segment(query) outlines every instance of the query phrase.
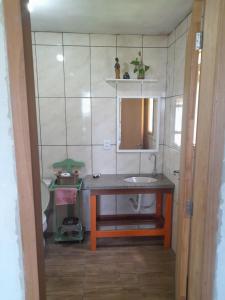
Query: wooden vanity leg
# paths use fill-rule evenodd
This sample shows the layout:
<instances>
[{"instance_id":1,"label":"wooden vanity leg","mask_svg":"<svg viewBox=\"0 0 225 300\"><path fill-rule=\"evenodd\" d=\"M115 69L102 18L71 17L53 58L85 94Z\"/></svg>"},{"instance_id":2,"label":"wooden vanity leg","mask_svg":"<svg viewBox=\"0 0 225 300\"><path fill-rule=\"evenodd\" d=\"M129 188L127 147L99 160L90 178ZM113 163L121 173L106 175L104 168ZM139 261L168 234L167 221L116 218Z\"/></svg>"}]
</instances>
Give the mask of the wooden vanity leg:
<instances>
[{"instance_id":1,"label":"wooden vanity leg","mask_svg":"<svg viewBox=\"0 0 225 300\"><path fill-rule=\"evenodd\" d=\"M169 249L171 246L171 237L172 227L171 229L172 221L172 194L171 192L167 192L166 194L165 205L165 222L164 227L165 231L164 242L164 247L165 249Z\"/></svg>"},{"instance_id":2,"label":"wooden vanity leg","mask_svg":"<svg viewBox=\"0 0 225 300\"><path fill-rule=\"evenodd\" d=\"M161 191L158 191L156 194L156 213L157 217L160 217L162 214L162 197L163 195Z\"/></svg>"},{"instance_id":3,"label":"wooden vanity leg","mask_svg":"<svg viewBox=\"0 0 225 300\"><path fill-rule=\"evenodd\" d=\"M91 232L91 236L90 243L91 241L90 247L91 245L91 250L94 251L96 250L96 197L95 195L91 195L90 198L90 218Z\"/></svg>"}]
</instances>

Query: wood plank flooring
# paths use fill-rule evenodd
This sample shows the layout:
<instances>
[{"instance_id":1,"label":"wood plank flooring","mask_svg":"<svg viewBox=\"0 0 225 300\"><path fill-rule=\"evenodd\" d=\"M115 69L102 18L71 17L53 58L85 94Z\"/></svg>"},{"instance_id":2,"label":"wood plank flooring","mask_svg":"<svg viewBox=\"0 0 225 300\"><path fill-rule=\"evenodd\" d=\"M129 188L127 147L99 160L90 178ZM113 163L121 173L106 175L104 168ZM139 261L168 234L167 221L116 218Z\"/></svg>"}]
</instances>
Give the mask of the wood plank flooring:
<instances>
[{"instance_id":1,"label":"wood plank flooring","mask_svg":"<svg viewBox=\"0 0 225 300\"><path fill-rule=\"evenodd\" d=\"M98 240L98 247L96 252L89 251L89 237L82 244L54 244L51 240L47 240L46 247L46 278L47 300L114 300L137 300L141 299L158 300L174 300L174 294L175 254L170 250L163 250L162 243L159 239L154 240L147 238L140 237L136 238L103 239Z\"/></svg>"}]
</instances>

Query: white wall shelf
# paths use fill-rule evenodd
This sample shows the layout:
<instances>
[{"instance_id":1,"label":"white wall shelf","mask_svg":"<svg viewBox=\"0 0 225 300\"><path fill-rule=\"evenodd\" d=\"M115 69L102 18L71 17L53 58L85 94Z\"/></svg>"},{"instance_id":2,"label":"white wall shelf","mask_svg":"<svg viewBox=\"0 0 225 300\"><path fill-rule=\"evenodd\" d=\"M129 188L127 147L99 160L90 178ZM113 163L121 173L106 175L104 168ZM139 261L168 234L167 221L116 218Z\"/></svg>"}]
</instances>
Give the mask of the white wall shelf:
<instances>
[{"instance_id":1,"label":"white wall shelf","mask_svg":"<svg viewBox=\"0 0 225 300\"><path fill-rule=\"evenodd\" d=\"M105 80L107 81L105 82L110 83L142 83L140 84L149 83L155 83L159 81L156 79L117 79L109 78Z\"/></svg>"}]
</instances>

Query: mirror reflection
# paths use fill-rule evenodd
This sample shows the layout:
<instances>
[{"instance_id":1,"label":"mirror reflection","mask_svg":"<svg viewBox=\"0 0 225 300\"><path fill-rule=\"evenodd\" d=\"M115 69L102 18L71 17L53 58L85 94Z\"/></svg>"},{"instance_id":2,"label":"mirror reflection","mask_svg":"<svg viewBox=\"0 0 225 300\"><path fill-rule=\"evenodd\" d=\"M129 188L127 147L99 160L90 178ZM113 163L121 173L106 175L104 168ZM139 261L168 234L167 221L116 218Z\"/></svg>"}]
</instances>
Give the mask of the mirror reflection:
<instances>
[{"instance_id":1,"label":"mirror reflection","mask_svg":"<svg viewBox=\"0 0 225 300\"><path fill-rule=\"evenodd\" d=\"M148 151L157 151L158 147L159 131L159 98L120 98L118 102L118 117L119 121L118 128L118 151L139 151L143 150Z\"/></svg>"}]
</instances>

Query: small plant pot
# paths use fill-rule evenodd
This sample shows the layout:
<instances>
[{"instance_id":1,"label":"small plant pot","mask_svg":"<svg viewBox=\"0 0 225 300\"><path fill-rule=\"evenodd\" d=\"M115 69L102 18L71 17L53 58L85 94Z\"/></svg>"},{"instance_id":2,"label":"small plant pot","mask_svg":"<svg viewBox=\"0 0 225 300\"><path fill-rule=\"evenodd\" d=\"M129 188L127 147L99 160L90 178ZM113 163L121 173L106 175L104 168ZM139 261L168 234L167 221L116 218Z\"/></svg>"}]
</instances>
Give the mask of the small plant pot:
<instances>
[{"instance_id":1,"label":"small plant pot","mask_svg":"<svg viewBox=\"0 0 225 300\"><path fill-rule=\"evenodd\" d=\"M145 79L145 74L138 74L137 79Z\"/></svg>"}]
</instances>

